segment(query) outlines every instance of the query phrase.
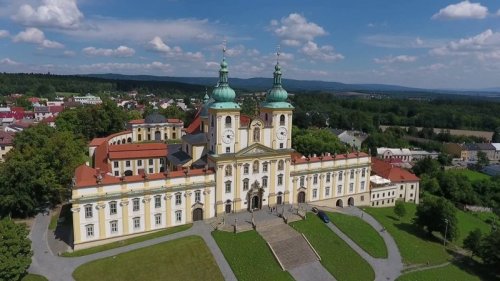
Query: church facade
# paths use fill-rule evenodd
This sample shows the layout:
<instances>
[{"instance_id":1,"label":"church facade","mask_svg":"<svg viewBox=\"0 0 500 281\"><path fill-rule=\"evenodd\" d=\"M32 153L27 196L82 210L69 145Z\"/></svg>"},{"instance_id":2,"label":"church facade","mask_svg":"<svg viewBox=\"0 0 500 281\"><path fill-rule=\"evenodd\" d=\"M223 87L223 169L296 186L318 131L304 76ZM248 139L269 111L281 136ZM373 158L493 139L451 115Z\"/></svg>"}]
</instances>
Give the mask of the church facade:
<instances>
[{"instance_id":1,"label":"church facade","mask_svg":"<svg viewBox=\"0 0 500 281\"><path fill-rule=\"evenodd\" d=\"M359 152L344 154L327 153L305 157L293 151L291 134L293 107L288 101L288 95L281 83L281 67L277 62L274 72L274 82L259 110L252 116L244 116L235 100L235 92L228 84L228 66L224 58L219 73L219 82L213 91L211 98L207 96L194 121L185 130L182 137L178 131L167 131L166 127L174 127L178 122L173 119L170 126L162 118L145 118L151 122L132 121L131 130L123 133L133 142L124 144L116 143L116 135L92 141L88 152L94 161L89 165L82 165L76 169L72 197L74 248L80 249L195 221L217 217L231 212L250 211L285 204L316 203L327 206L370 205L370 187L371 159L369 155ZM181 144L167 146L163 141L174 136L182 138ZM164 129L155 135L154 131L157 126ZM143 135L151 130L151 136ZM125 171L127 165L134 167ZM157 138L159 143L150 143ZM136 135L141 132L141 139Z\"/></svg>"}]
</instances>

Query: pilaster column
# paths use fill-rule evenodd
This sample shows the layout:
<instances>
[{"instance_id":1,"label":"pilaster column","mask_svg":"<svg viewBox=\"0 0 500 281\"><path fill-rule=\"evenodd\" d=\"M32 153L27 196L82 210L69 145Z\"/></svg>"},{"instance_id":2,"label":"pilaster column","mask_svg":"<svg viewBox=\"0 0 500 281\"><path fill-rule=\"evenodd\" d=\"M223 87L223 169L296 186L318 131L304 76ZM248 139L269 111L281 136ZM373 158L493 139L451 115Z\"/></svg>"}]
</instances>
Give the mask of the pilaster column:
<instances>
[{"instance_id":1,"label":"pilaster column","mask_svg":"<svg viewBox=\"0 0 500 281\"><path fill-rule=\"evenodd\" d=\"M192 222L191 204L191 198L192 192L190 191L185 191L184 195L185 197L185 209L186 217L185 222L188 223Z\"/></svg>"},{"instance_id":2,"label":"pilaster column","mask_svg":"<svg viewBox=\"0 0 500 281\"><path fill-rule=\"evenodd\" d=\"M100 202L96 205L96 209L98 210L99 231L99 239L103 239L106 238L105 219L105 215L104 210L105 212L105 206L106 206L104 202Z\"/></svg>"},{"instance_id":3,"label":"pilaster column","mask_svg":"<svg viewBox=\"0 0 500 281\"><path fill-rule=\"evenodd\" d=\"M149 231L151 228L151 208L150 206L151 198L148 194L147 196L145 196L143 200L144 205L144 209L145 227L145 231Z\"/></svg>"},{"instance_id":4,"label":"pilaster column","mask_svg":"<svg viewBox=\"0 0 500 281\"><path fill-rule=\"evenodd\" d=\"M319 200L323 200L324 198L324 180L325 176L322 172L319 176L320 184L318 192L319 192Z\"/></svg>"},{"instance_id":5,"label":"pilaster column","mask_svg":"<svg viewBox=\"0 0 500 281\"><path fill-rule=\"evenodd\" d=\"M242 201L240 193L240 188L242 188L242 186L240 176L241 163L237 163L233 165L233 169L236 172L234 177L235 181L235 186L234 184L235 191L235 195L234 199L235 205L235 211L237 211L241 210L241 201Z\"/></svg>"},{"instance_id":6,"label":"pilaster column","mask_svg":"<svg viewBox=\"0 0 500 281\"><path fill-rule=\"evenodd\" d=\"M300 177L298 176L296 176L292 178L293 185L293 189L292 196L294 196L294 194L299 194L297 193L298 187L297 187L299 180L300 182ZM292 201L289 194L288 197L288 202L285 198L285 202L288 203L293 203L298 200L297 199L296 196L292 198L294 199ZM284 197L287 198L287 196ZM285 192L286 194L286 191Z\"/></svg>"},{"instance_id":7,"label":"pilaster column","mask_svg":"<svg viewBox=\"0 0 500 281\"><path fill-rule=\"evenodd\" d=\"M312 180L312 176L311 175L307 175L306 178L306 187L307 185L306 192L306 200L304 201L309 202L311 201L310 197L311 199Z\"/></svg>"},{"instance_id":8,"label":"pilaster column","mask_svg":"<svg viewBox=\"0 0 500 281\"><path fill-rule=\"evenodd\" d=\"M224 166L222 165L217 165L216 168L216 195L215 199L216 203L216 212L217 216L223 214L224 210L224 203L222 200L223 190L225 186L225 183L223 177L224 170Z\"/></svg>"},{"instance_id":9,"label":"pilaster column","mask_svg":"<svg viewBox=\"0 0 500 281\"><path fill-rule=\"evenodd\" d=\"M172 224L172 208L171 203L172 195L167 193L164 198L165 198L166 202L166 227L170 227Z\"/></svg>"},{"instance_id":10,"label":"pilaster column","mask_svg":"<svg viewBox=\"0 0 500 281\"><path fill-rule=\"evenodd\" d=\"M71 209L73 220L73 227L74 235L73 233L74 239L74 244L77 244L81 242L81 235L80 216L80 206L77 204L73 204L72 208Z\"/></svg>"},{"instance_id":11,"label":"pilaster column","mask_svg":"<svg viewBox=\"0 0 500 281\"><path fill-rule=\"evenodd\" d=\"M210 198L211 190L208 188L207 188L203 191L204 197L204 204L203 209L204 219L212 217L210 211Z\"/></svg>"},{"instance_id":12,"label":"pilaster column","mask_svg":"<svg viewBox=\"0 0 500 281\"><path fill-rule=\"evenodd\" d=\"M124 199L120 202L120 206L122 207L122 220L123 228L122 226L123 232L124 236L125 235L129 233L129 221L128 210L128 206L129 202L128 199Z\"/></svg>"},{"instance_id":13,"label":"pilaster column","mask_svg":"<svg viewBox=\"0 0 500 281\"><path fill-rule=\"evenodd\" d=\"M276 203L276 199L275 194L276 194L277 174L277 160L271 160L270 163L270 175L268 181L269 179L269 192L268 205L273 207Z\"/></svg>"},{"instance_id":14,"label":"pilaster column","mask_svg":"<svg viewBox=\"0 0 500 281\"><path fill-rule=\"evenodd\" d=\"M234 149L234 153L238 152L240 149L240 135L239 131L240 117L239 115L235 115L235 123L234 121L235 127L235 140Z\"/></svg>"}]
</instances>

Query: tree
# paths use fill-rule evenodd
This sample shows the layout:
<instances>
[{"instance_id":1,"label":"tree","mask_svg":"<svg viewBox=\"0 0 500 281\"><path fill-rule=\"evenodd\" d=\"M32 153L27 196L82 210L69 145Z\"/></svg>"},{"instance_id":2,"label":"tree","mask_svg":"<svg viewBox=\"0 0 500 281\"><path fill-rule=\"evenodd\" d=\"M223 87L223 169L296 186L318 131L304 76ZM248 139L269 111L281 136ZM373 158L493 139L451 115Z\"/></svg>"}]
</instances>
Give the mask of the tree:
<instances>
[{"instance_id":1,"label":"tree","mask_svg":"<svg viewBox=\"0 0 500 281\"><path fill-rule=\"evenodd\" d=\"M406 210L405 206L403 202L399 200L397 200L395 204L394 211L394 212L399 218L400 219L406 215Z\"/></svg>"},{"instance_id":2,"label":"tree","mask_svg":"<svg viewBox=\"0 0 500 281\"><path fill-rule=\"evenodd\" d=\"M443 153L440 153L438 157L438 162L443 166L448 166L452 164L452 160L453 158L451 155Z\"/></svg>"},{"instance_id":3,"label":"tree","mask_svg":"<svg viewBox=\"0 0 500 281\"><path fill-rule=\"evenodd\" d=\"M483 240L481 244L481 249L479 255L483 260L485 264L490 265L498 270L500 269L500 230L496 229L498 230L493 231L487 236Z\"/></svg>"},{"instance_id":4,"label":"tree","mask_svg":"<svg viewBox=\"0 0 500 281\"><path fill-rule=\"evenodd\" d=\"M319 129L315 128L309 129L300 129L295 126L292 130L292 140L293 148L304 155L311 155L315 154L319 156L323 153L329 152L333 154L334 153L345 153L347 150L344 144L342 144L336 136L332 132L327 129Z\"/></svg>"},{"instance_id":5,"label":"tree","mask_svg":"<svg viewBox=\"0 0 500 281\"><path fill-rule=\"evenodd\" d=\"M246 116L251 116L255 115L256 108L257 106L257 102L255 97L245 97L242 103L241 108L241 114L248 115Z\"/></svg>"},{"instance_id":6,"label":"tree","mask_svg":"<svg viewBox=\"0 0 500 281\"><path fill-rule=\"evenodd\" d=\"M499 143L500 141L500 127L496 127L492 138L492 142L497 143Z\"/></svg>"},{"instance_id":7,"label":"tree","mask_svg":"<svg viewBox=\"0 0 500 281\"><path fill-rule=\"evenodd\" d=\"M477 169L480 170L486 166L490 165L489 164L489 160L486 153L482 151L478 151L477 156L478 160L477 161Z\"/></svg>"},{"instance_id":8,"label":"tree","mask_svg":"<svg viewBox=\"0 0 500 281\"><path fill-rule=\"evenodd\" d=\"M415 174L419 176L425 173L426 174L432 177L435 177L440 172L441 168L438 161L430 158L431 157L427 157L421 160L420 160L416 163L415 164L412 169Z\"/></svg>"},{"instance_id":9,"label":"tree","mask_svg":"<svg viewBox=\"0 0 500 281\"><path fill-rule=\"evenodd\" d=\"M446 231L446 238L451 241L455 239L458 235L457 219L456 214L456 210L452 203L444 198L440 197L439 198L428 196L425 201L418 205L414 223L419 227L426 230L431 236L434 231L441 233L444 237Z\"/></svg>"},{"instance_id":10,"label":"tree","mask_svg":"<svg viewBox=\"0 0 500 281\"><path fill-rule=\"evenodd\" d=\"M0 220L0 232L1 236L0 241L0 280L20 280L26 273L27 268L30 266L32 253L31 250L31 242L28 238L29 232L24 224L16 224L11 220L7 218Z\"/></svg>"},{"instance_id":11,"label":"tree","mask_svg":"<svg viewBox=\"0 0 500 281\"><path fill-rule=\"evenodd\" d=\"M464 239L463 244L465 249L467 249L471 251L471 257L472 257L476 254L478 254L481 248L481 242L482 234L480 229L476 227L476 229L470 232L469 232L468 236Z\"/></svg>"}]
</instances>

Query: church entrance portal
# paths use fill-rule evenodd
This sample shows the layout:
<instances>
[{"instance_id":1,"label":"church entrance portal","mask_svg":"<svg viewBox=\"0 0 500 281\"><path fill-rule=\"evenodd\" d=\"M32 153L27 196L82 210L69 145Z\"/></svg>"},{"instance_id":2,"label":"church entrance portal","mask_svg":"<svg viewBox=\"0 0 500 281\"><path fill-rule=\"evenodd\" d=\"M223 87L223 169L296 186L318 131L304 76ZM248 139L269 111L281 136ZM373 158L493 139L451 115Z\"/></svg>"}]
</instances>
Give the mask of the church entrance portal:
<instances>
[{"instance_id":1,"label":"church entrance portal","mask_svg":"<svg viewBox=\"0 0 500 281\"><path fill-rule=\"evenodd\" d=\"M196 221L203 220L203 209L201 208L197 208L193 210L193 219L191 220Z\"/></svg>"},{"instance_id":2,"label":"church entrance portal","mask_svg":"<svg viewBox=\"0 0 500 281\"><path fill-rule=\"evenodd\" d=\"M298 203L305 203L305 193L306 192L302 191L298 193Z\"/></svg>"},{"instance_id":3,"label":"church entrance portal","mask_svg":"<svg viewBox=\"0 0 500 281\"><path fill-rule=\"evenodd\" d=\"M348 200L348 206L354 206L354 198L352 197L351 196Z\"/></svg>"},{"instance_id":4,"label":"church entrance portal","mask_svg":"<svg viewBox=\"0 0 500 281\"><path fill-rule=\"evenodd\" d=\"M261 209L261 201L258 195L254 195L256 196L253 196L251 202L251 206L252 210Z\"/></svg>"},{"instance_id":5,"label":"church entrance portal","mask_svg":"<svg viewBox=\"0 0 500 281\"><path fill-rule=\"evenodd\" d=\"M278 195L277 198L277 204L279 205L283 204L282 201L282 195Z\"/></svg>"},{"instance_id":6,"label":"church entrance portal","mask_svg":"<svg viewBox=\"0 0 500 281\"><path fill-rule=\"evenodd\" d=\"M225 213L231 213L231 203L227 202L229 203L226 203L225 208Z\"/></svg>"},{"instance_id":7,"label":"church entrance portal","mask_svg":"<svg viewBox=\"0 0 500 281\"><path fill-rule=\"evenodd\" d=\"M154 137L156 141L162 140L161 139L161 132L160 131L156 131L155 133L155 137Z\"/></svg>"}]
</instances>

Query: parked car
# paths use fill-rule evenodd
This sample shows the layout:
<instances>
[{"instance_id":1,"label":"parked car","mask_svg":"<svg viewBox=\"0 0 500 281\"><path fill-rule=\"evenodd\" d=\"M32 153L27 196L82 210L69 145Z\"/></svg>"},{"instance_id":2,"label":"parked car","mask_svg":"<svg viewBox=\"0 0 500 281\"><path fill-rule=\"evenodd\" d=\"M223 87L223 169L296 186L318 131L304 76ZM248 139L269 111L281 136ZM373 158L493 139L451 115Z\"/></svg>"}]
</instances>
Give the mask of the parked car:
<instances>
[{"instance_id":1,"label":"parked car","mask_svg":"<svg viewBox=\"0 0 500 281\"><path fill-rule=\"evenodd\" d=\"M329 218L326 213L320 210L319 210L317 214L320 219L325 223L329 223L330 222Z\"/></svg>"},{"instance_id":2,"label":"parked car","mask_svg":"<svg viewBox=\"0 0 500 281\"><path fill-rule=\"evenodd\" d=\"M317 207L312 207L311 211L315 214L317 214L319 210L318 209Z\"/></svg>"}]
</instances>

